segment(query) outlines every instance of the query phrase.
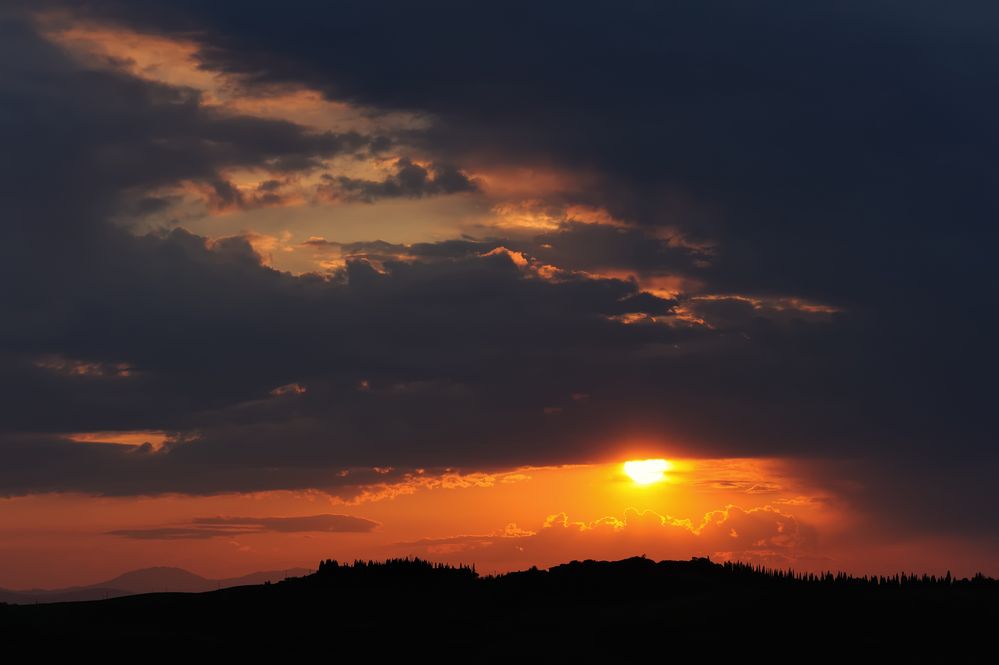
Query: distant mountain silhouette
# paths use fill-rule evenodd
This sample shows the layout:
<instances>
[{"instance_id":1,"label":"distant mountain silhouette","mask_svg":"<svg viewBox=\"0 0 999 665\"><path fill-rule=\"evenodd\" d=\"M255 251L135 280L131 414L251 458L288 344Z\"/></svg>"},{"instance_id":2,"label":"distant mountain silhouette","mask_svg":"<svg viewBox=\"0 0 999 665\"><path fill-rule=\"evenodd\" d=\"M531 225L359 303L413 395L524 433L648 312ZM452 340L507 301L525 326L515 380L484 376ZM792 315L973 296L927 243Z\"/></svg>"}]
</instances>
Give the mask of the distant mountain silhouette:
<instances>
[{"instance_id":1,"label":"distant mountain silhouette","mask_svg":"<svg viewBox=\"0 0 999 665\"><path fill-rule=\"evenodd\" d=\"M618 561L575 561L543 570L537 568L494 576L480 576L473 567L445 565L414 558L351 562L321 561L315 573L254 586L238 586L202 593L151 593L99 601L0 606L0 637L8 644L66 644L104 647L200 649L210 647L259 656L263 648L283 656L325 649L334 656L353 646L373 658L431 653L443 660L566 661L631 662L650 653L663 659L684 645L696 647L710 662L722 653L743 656L764 646L766 659L809 662L817 655L883 653L896 661L900 653L934 654L951 663L957 654L992 648L992 636L999 621L999 582L981 575L968 579L908 574L885 577L855 577L840 573L810 574L695 558L688 561L655 561L641 556ZM180 582L189 579L173 570L171 579ZM145 579L136 573L113 581Z\"/></svg>"},{"instance_id":2,"label":"distant mountain silhouette","mask_svg":"<svg viewBox=\"0 0 999 665\"><path fill-rule=\"evenodd\" d=\"M52 589L11 590L0 588L0 602L23 604L32 603L69 602L105 599L137 594L160 592L178 592L197 593L237 586L262 584L268 581L277 582L287 577L306 575L309 571L303 568L293 568L277 571L261 571L235 578L209 579L177 567L151 567L127 572L109 580L91 585Z\"/></svg>"}]
</instances>

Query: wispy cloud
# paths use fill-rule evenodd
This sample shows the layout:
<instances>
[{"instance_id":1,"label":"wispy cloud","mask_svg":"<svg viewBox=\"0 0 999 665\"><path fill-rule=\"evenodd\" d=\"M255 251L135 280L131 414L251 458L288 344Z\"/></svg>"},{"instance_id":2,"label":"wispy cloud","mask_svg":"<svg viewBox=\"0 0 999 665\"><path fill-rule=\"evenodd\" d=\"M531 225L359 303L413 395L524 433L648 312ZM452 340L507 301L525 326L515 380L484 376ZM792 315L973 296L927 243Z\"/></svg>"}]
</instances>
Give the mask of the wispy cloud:
<instances>
[{"instance_id":1,"label":"wispy cloud","mask_svg":"<svg viewBox=\"0 0 999 665\"><path fill-rule=\"evenodd\" d=\"M358 517L335 514L321 514L320 515L289 517L234 517L224 516L195 518L187 524L182 525L127 529L108 531L108 534L134 539L165 540L192 539L205 539L227 536L241 536L268 533L323 532L348 533L360 533L369 532L379 526L378 522Z\"/></svg>"}]
</instances>

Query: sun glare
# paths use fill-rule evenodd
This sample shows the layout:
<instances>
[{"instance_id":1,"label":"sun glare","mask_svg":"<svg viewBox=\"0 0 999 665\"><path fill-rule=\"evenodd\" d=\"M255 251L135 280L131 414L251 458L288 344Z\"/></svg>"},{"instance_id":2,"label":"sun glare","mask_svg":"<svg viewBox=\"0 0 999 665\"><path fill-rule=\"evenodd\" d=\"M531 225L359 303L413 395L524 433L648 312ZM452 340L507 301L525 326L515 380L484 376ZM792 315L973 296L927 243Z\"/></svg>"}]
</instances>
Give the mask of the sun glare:
<instances>
[{"instance_id":1,"label":"sun glare","mask_svg":"<svg viewBox=\"0 0 999 665\"><path fill-rule=\"evenodd\" d=\"M624 462L624 472L636 483L642 485L646 485L661 481L665 479L665 473L670 467L669 461L662 459L648 459L646 460L633 460Z\"/></svg>"}]
</instances>

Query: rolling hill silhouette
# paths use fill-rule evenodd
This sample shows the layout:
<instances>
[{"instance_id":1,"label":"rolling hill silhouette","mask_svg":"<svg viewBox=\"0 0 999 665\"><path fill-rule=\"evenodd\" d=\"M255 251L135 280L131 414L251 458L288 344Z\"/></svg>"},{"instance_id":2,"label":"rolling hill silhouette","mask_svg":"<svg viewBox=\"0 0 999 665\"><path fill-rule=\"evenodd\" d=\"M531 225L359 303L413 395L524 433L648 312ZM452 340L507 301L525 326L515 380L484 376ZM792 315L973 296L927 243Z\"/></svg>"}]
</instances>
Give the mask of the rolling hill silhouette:
<instances>
[{"instance_id":1,"label":"rolling hill silhouette","mask_svg":"<svg viewBox=\"0 0 999 665\"><path fill-rule=\"evenodd\" d=\"M287 577L308 574L308 569L294 568L278 571L262 571L235 578L215 579L205 578L180 568L172 567L151 567L127 572L109 580L90 585L51 589L11 590L0 588L0 602L21 604L34 603L69 602L105 599L129 595L158 592L203 592L229 587L258 584L270 581L278 581Z\"/></svg>"},{"instance_id":2,"label":"rolling hill silhouette","mask_svg":"<svg viewBox=\"0 0 999 665\"><path fill-rule=\"evenodd\" d=\"M418 559L342 562L323 560L315 573L260 585L238 586L202 593L151 593L99 601L0 606L0 628L6 641L40 643L54 639L66 644L140 647L155 644L187 649L217 647L229 652L362 646L375 656L412 654L443 648L455 658L474 649L485 660L524 658L591 660L598 654L627 660L651 649L693 643L715 655L762 641L775 649L808 643L816 654L834 651L939 652L952 656L960 650L988 647L999 615L999 582L981 575L968 579L929 576L853 577L841 573L805 574L695 558L688 561L658 561L637 557L618 561L575 561L545 570L533 569L494 576L480 576L473 567L438 564Z\"/></svg>"}]
</instances>

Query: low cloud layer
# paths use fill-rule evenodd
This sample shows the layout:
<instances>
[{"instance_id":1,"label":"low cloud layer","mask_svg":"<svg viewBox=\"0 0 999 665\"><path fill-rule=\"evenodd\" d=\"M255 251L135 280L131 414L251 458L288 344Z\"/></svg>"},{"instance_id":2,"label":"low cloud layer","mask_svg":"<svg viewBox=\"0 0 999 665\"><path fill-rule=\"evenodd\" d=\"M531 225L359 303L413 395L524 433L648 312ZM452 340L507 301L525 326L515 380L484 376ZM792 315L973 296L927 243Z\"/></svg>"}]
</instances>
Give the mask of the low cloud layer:
<instances>
[{"instance_id":1,"label":"low cloud layer","mask_svg":"<svg viewBox=\"0 0 999 665\"><path fill-rule=\"evenodd\" d=\"M708 556L717 560L737 560L783 566L815 558L816 532L812 527L772 506L748 509L731 505L708 513L697 523L687 519L678 519L649 510L628 509L621 518L610 516L590 522L572 521L566 513L550 515L536 532L511 524L499 533L423 540L393 545L398 550L454 560L476 560L483 566L516 567L519 562L545 562L550 565L576 559L619 559L642 554L657 559L683 559L692 556Z\"/></svg>"},{"instance_id":2,"label":"low cloud layer","mask_svg":"<svg viewBox=\"0 0 999 665\"><path fill-rule=\"evenodd\" d=\"M232 537L270 533L307 533L312 532L335 533L362 533L371 531L377 527L378 523L367 519L345 515L323 514L318 515L295 517L211 517L195 518L187 525L110 530L108 534L131 539L148 540L168 540L201 539L220 537Z\"/></svg>"}]
</instances>

